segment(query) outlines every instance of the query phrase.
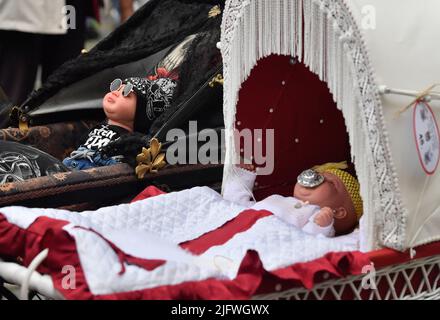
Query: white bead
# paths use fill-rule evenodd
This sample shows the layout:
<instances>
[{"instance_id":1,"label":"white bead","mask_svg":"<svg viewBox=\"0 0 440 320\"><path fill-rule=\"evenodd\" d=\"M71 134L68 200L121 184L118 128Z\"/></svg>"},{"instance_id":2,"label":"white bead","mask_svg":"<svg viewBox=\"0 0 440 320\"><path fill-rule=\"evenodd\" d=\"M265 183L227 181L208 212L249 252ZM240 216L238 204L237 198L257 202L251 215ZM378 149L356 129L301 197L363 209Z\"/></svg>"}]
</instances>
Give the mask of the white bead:
<instances>
[{"instance_id":1,"label":"white bead","mask_svg":"<svg viewBox=\"0 0 440 320\"><path fill-rule=\"evenodd\" d=\"M272 109L271 107L269 110L270 113L273 113L274 111L273 107Z\"/></svg>"},{"instance_id":2,"label":"white bead","mask_svg":"<svg viewBox=\"0 0 440 320\"><path fill-rule=\"evenodd\" d=\"M297 137L295 140L295 143L299 143L299 139Z\"/></svg>"},{"instance_id":3,"label":"white bead","mask_svg":"<svg viewBox=\"0 0 440 320\"><path fill-rule=\"evenodd\" d=\"M281 284L277 284L275 287L275 291L279 292L280 291L282 290L282 285Z\"/></svg>"},{"instance_id":4,"label":"white bead","mask_svg":"<svg viewBox=\"0 0 440 320\"><path fill-rule=\"evenodd\" d=\"M241 121L238 121L237 124L239 126L241 126Z\"/></svg>"},{"instance_id":5,"label":"white bead","mask_svg":"<svg viewBox=\"0 0 440 320\"><path fill-rule=\"evenodd\" d=\"M284 81L282 81L282 85L285 86L286 84L286 82Z\"/></svg>"},{"instance_id":6,"label":"white bead","mask_svg":"<svg viewBox=\"0 0 440 320\"><path fill-rule=\"evenodd\" d=\"M323 124L324 122L324 120L322 118L320 121L320 124Z\"/></svg>"}]
</instances>

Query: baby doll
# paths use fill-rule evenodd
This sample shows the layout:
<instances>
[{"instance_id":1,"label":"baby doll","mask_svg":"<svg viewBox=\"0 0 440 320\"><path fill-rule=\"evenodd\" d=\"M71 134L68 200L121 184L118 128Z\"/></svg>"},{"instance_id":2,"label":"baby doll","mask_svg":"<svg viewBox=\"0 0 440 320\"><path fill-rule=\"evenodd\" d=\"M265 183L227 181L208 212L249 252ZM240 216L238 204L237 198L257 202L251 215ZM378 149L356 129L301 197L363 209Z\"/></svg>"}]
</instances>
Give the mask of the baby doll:
<instances>
[{"instance_id":1,"label":"baby doll","mask_svg":"<svg viewBox=\"0 0 440 320\"><path fill-rule=\"evenodd\" d=\"M250 200L249 190L252 190L256 177L255 168L251 165L241 165L237 170L237 180L231 182L225 186L224 193L225 199L245 205L256 210L268 210L284 221L297 227L310 234L332 237L350 233L356 226L363 212L361 199L359 191L359 184L355 178L344 170L348 167L345 163L329 163L303 172L299 177L293 191L293 197L285 197L278 195L273 195L261 201L257 202Z\"/></svg>"},{"instance_id":2,"label":"baby doll","mask_svg":"<svg viewBox=\"0 0 440 320\"><path fill-rule=\"evenodd\" d=\"M103 108L107 118L105 122L100 124L89 131L87 138L83 144L67 158L63 162L68 168L80 170L101 166L116 164L123 160L123 156L118 155L110 157L104 156L101 151L112 142L118 140L121 136L130 134L134 132L146 134L152 122L170 106L175 87L177 86L176 80L166 76L168 75L161 70L159 76L147 78L130 78L123 81L119 79L114 80L110 86L110 92L106 94L103 100Z\"/></svg>"}]
</instances>

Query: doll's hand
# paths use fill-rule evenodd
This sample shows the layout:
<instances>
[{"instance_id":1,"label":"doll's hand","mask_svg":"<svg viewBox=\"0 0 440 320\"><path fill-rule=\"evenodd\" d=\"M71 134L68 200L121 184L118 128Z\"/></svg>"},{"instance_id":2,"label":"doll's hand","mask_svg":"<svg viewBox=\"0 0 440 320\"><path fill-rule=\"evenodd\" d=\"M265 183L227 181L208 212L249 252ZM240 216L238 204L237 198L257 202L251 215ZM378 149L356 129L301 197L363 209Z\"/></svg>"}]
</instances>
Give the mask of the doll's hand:
<instances>
[{"instance_id":1,"label":"doll's hand","mask_svg":"<svg viewBox=\"0 0 440 320\"><path fill-rule=\"evenodd\" d=\"M334 217L333 211L332 209L328 207L323 207L325 208L322 208L316 216L315 215L314 221L317 225L321 227L325 227L329 226L332 222Z\"/></svg>"}]
</instances>

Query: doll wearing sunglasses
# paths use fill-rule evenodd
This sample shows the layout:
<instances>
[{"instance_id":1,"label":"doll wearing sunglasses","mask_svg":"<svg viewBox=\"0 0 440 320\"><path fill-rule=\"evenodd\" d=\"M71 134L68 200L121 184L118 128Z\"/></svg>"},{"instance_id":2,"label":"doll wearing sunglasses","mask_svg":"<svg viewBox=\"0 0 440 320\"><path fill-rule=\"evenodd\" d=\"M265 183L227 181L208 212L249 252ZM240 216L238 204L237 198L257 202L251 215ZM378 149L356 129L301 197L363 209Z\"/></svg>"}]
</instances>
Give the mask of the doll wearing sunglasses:
<instances>
[{"instance_id":1,"label":"doll wearing sunglasses","mask_svg":"<svg viewBox=\"0 0 440 320\"><path fill-rule=\"evenodd\" d=\"M144 78L130 78L123 81L119 79L114 80L111 84L109 93L104 96L102 104L107 120L93 128L89 132L86 138L79 148L71 153L63 162L66 166L72 169L81 170L102 166L114 165L123 161L124 157L120 155L116 155L109 157L103 155L102 150L111 143L116 141L125 135L131 134L135 132L146 134L153 120L156 118L169 107L176 83L173 79L164 77L152 80Z\"/></svg>"},{"instance_id":2,"label":"doll wearing sunglasses","mask_svg":"<svg viewBox=\"0 0 440 320\"><path fill-rule=\"evenodd\" d=\"M285 222L303 230L309 234L331 237L343 235L352 232L357 225L362 214L362 202L359 191L359 184L355 178L346 171L347 167L346 161L341 163L330 163L304 171L298 178L292 192L292 196L286 197L279 195L273 195L263 200L257 202L251 198L249 191L253 189L257 175L254 165L239 165L236 171L236 178L224 186L223 195L225 199L241 204L256 210L268 210Z\"/></svg>"}]
</instances>

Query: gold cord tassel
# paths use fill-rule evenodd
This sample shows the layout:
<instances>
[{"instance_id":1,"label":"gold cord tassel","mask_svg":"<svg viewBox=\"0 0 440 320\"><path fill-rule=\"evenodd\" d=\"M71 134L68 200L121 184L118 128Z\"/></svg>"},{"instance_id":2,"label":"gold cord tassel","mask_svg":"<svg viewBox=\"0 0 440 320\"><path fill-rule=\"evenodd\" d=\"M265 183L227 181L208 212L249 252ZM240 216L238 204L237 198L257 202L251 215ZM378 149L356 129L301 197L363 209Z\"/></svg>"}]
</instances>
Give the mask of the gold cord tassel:
<instances>
[{"instance_id":1,"label":"gold cord tassel","mask_svg":"<svg viewBox=\"0 0 440 320\"><path fill-rule=\"evenodd\" d=\"M211 10L210 9L208 16L210 17L208 18L213 18L221 14L221 9L219 5L214 6Z\"/></svg>"}]
</instances>

